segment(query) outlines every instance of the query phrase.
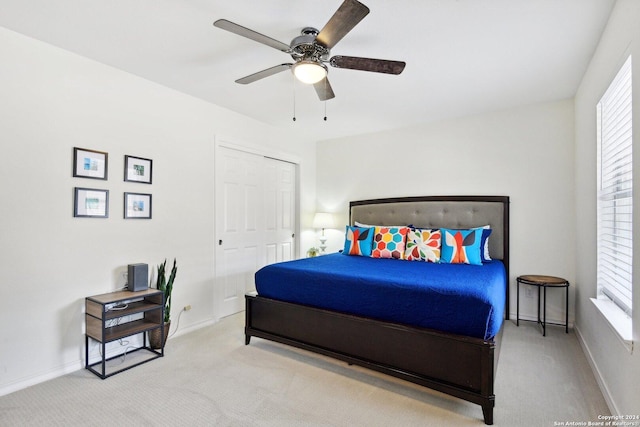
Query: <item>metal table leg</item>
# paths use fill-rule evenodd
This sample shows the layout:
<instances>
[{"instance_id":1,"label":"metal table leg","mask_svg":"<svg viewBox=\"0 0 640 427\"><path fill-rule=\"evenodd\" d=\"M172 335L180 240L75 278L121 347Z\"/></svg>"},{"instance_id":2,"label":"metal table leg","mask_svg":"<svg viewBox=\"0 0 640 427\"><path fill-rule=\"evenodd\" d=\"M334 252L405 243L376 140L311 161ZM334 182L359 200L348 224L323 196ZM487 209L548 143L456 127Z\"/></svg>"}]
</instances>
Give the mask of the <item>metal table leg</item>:
<instances>
[{"instance_id":1,"label":"metal table leg","mask_svg":"<svg viewBox=\"0 0 640 427\"><path fill-rule=\"evenodd\" d=\"M516 324L519 328L519 292L520 282L521 281L517 280L517 320Z\"/></svg>"},{"instance_id":2,"label":"metal table leg","mask_svg":"<svg viewBox=\"0 0 640 427\"><path fill-rule=\"evenodd\" d=\"M547 287L545 286L543 286L543 293L544 297L543 306L543 321L542 325L543 329L543 336L546 336L546 293Z\"/></svg>"}]
</instances>

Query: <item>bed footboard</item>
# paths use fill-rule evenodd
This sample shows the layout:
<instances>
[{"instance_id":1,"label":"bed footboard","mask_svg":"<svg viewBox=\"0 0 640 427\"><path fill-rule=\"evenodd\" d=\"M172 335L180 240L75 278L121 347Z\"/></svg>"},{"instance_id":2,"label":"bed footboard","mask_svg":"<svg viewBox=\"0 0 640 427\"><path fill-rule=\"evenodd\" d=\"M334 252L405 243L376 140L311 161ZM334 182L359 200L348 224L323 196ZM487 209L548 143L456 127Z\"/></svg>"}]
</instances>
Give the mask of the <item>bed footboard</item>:
<instances>
[{"instance_id":1,"label":"bed footboard","mask_svg":"<svg viewBox=\"0 0 640 427\"><path fill-rule=\"evenodd\" d=\"M290 345L358 365L390 375L481 405L485 424L493 424L493 411L495 400L493 385L500 337L490 341L386 322L261 297L254 293L248 293L246 297L245 343L249 344L251 337L254 336Z\"/></svg>"}]
</instances>

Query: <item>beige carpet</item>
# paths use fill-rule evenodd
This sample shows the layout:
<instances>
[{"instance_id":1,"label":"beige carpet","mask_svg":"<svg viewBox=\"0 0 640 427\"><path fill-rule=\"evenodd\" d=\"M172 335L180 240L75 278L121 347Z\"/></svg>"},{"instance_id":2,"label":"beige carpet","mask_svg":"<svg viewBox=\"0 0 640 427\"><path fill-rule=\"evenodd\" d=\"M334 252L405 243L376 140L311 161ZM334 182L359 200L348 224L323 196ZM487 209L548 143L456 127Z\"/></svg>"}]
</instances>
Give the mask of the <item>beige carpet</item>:
<instances>
[{"instance_id":1,"label":"beige carpet","mask_svg":"<svg viewBox=\"0 0 640 427\"><path fill-rule=\"evenodd\" d=\"M483 426L482 412L479 406L380 374L310 353L255 338L248 347L244 345L243 325L244 313L223 319L215 325L169 340L164 357L101 381L85 369L0 398L0 426L374 426ZM544 338L534 323L521 322L519 328L507 321L495 384L496 404L494 419L496 426L554 426L554 422L589 422L609 413L587 361L573 332L565 335L563 327L549 327Z\"/></svg>"}]
</instances>

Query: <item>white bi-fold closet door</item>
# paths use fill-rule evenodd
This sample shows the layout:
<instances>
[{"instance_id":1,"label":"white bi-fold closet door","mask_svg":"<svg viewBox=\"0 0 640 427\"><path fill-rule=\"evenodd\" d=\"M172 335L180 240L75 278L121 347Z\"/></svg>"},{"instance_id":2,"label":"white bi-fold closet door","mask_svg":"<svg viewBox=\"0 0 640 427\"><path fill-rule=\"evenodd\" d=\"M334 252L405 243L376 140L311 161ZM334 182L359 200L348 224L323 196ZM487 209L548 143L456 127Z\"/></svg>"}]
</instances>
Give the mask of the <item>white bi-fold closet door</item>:
<instances>
[{"instance_id":1,"label":"white bi-fold closet door","mask_svg":"<svg viewBox=\"0 0 640 427\"><path fill-rule=\"evenodd\" d=\"M224 317L244 310L244 294L254 289L254 274L261 267L271 263L290 260L295 257L296 203L296 164L237 149L219 145L216 150L215 173L216 184L215 209L216 250L215 255L215 292L217 317Z\"/></svg>"}]
</instances>

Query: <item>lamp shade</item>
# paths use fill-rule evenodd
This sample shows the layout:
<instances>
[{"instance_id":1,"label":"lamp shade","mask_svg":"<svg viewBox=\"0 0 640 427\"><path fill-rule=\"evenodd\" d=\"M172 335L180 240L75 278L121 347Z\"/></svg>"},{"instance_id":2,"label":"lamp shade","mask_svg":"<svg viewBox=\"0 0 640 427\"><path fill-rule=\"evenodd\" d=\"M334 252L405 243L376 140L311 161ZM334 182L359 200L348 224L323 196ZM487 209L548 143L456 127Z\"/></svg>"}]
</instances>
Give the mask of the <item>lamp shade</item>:
<instances>
[{"instance_id":1,"label":"lamp shade","mask_svg":"<svg viewBox=\"0 0 640 427\"><path fill-rule=\"evenodd\" d=\"M313 228L319 229L330 228L335 227L334 216L330 213L324 213L320 212L315 214L313 221Z\"/></svg>"},{"instance_id":2,"label":"lamp shade","mask_svg":"<svg viewBox=\"0 0 640 427\"><path fill-rule=\"evenodd\" d=\"M304 60L298 62L294 64L292 70L297 79L306 84L314 84L320 81L326 77L327 73L326 66L316 61Z\"/></svg>"}]
</instances>

